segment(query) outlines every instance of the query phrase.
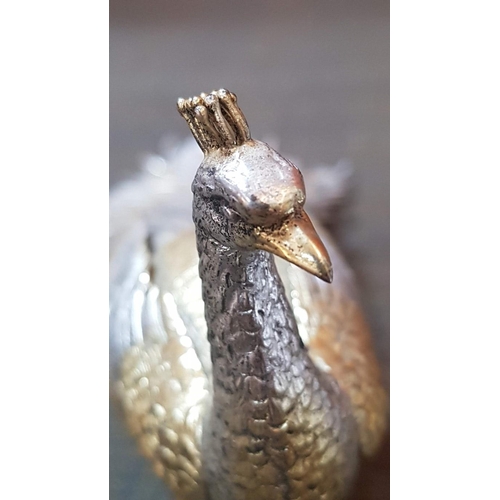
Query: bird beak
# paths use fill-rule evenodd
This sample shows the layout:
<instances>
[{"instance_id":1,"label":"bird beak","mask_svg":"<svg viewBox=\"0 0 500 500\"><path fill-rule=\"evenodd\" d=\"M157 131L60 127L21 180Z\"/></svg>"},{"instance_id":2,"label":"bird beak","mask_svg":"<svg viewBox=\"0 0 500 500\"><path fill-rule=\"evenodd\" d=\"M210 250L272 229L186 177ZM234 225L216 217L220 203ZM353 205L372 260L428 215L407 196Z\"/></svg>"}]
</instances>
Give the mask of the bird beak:
<instances>
[{"instance_id":1,"label":"bird beak","mask_svg":"<svg viewBox=\"0 0 500 500\"><path fill-rule=\"evenodd\" d=\"M316 276L324 281L331 283L333 278L332 265L326 249L313 226L311 221L305 212L301 210L300 214L295 214L279 227L275 228L260 228L256 230L255 236L256 240L255 247L272 253Z\"/></svg>"}]
</instances>

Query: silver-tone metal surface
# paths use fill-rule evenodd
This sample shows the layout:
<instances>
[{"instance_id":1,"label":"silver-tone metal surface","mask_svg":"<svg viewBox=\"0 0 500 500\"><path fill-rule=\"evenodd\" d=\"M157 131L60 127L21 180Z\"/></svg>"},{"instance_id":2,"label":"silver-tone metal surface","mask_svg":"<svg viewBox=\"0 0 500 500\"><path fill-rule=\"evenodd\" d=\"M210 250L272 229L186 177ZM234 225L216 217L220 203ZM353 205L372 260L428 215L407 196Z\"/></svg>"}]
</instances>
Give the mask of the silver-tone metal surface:
<instances>
[{"instance_id":1,"label":"silver-tone metal surface","mask_svg":"<svg viewBox=\"0 0 500 500\"><path fill-rule=\"evenodd\" d=\"M116 273L119 292L112 294L112 344L117 354L114 360L117 390L130 429L157 472L180 498L236 499L241 498L343 498L355 473L358 447L370 454L377 446L385 425L385 398L367 328L356 300L350 272L334 246L326 242L329 254L304 211L305 191L300 171L265 144L251 139L246 122L231 92L219 91L178 103L205 155L193 183L193 215L197 238L190 232L163 243L160 228L132 250L135 265ZM296 265L281 261L279 274L269 251ZM327 285L310 274L330 282L333 263L333 284Z\"/></svg>"}]
</instances>

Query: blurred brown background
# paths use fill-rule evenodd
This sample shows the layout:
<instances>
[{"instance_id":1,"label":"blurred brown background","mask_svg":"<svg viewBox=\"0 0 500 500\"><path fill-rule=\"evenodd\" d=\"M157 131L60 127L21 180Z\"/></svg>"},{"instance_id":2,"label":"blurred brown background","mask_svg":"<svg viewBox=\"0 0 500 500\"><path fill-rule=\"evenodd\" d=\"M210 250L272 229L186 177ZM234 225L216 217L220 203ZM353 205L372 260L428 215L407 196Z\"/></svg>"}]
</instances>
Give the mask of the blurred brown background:
<instances>
[{"instance_id":1,"label":"blurred brown background","mask_svg":"<svg viewBox=\"0 0 500 500\"><path fill-rule=\"evenodd\" d=\"M304 164L333 163L342 158L350 159L355 171L351 195L343 210L336 236L358 278L364 307L373 332L377 353L383 367L385 383L389 387L389 2L385 0L314 1L282 0L222 1L110 0L110 186L136 172L141 154L156 151L160 138L166 134L188 137L188 129L176 110L176 99L223 87L235 92L256 138L279 137L281 154L301 159ZM135 453L135 446L124 432L112 407L110 429L110 499L115 500L157 500L166 498L162 484ZM388 439L380 454L362 466L358 489L352 498L360 500L384 500L389 498L389 446Z\"/></svg>"}]
</instances>

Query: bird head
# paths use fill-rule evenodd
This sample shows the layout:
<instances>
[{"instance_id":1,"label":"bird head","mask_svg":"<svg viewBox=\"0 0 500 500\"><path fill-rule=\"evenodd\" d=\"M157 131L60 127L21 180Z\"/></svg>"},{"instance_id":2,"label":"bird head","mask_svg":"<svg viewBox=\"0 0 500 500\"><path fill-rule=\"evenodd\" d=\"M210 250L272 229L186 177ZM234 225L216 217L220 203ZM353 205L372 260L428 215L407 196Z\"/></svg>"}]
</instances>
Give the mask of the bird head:
<instances>
[{"instance_id":1,"label":"bird head","mask_svg":"<svg viewBox=\"0 0 500 500\"><path fill-rule=\"evenodd\" d=\"M305 188L302 175L298 168L265 143L252 139L245 118L237 104L235 95L223 89L189 99L178 99L178 109L189 125L194 136L205 155L192 184L194 199L194 221L197 227L225 246L243 251L264 250L281 257L327 282L332 281L332 268L328 254L304 208L305 198Z\"/></svg>"}]
</instances>

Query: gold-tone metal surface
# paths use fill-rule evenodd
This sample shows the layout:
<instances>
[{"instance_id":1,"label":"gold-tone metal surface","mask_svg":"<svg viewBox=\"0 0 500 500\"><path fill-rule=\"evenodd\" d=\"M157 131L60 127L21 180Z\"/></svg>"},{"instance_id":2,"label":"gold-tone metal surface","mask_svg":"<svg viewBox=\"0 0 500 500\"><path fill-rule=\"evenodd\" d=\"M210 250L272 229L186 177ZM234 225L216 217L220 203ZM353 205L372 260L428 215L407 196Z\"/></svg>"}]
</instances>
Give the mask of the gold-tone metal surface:
<instances>
[{"instance_id":1,"label":"gold-tone metal surface","mask_svg":"<svg viewBox=\"0 0 500 500\"><path fill-rule=\"evenodd\" d=\"M187 99L179 99L177 105L179 111L187 122L202 151L206 153L212 150L230 149L235 146L240 145L250 139L250 132L245 118L238 106L236 95L224 89L220 90Z\"/></svg>"},{"instance_id":2,"label":"gold-tone metal surface","mask_svg":"<svg viewBox=\"0 0 500 500\"><path fill-rule=\"evenodd\" d=\"M256 248L270 252L301 268L326 282L331 283L333 276L333 271L329 256L323 243L316 232L312 223L305 212L302 211L276 227L266 228L257 227L255 231Z\"/></svg>"},{"instance_id":3,"label":"gold-tone metal surface","mask_svg":"<svg viewBox=\"0 0 500 500\"><path fill-rule=\"evenodd\" d=\"M343 499L355 474L358 448L368 455L375 451L385 430L387 403L367 326L353 291L352 275L332 241L317 233L304 211L305 191L300 171L265 144L251 139L248 127L232 93L222 90L177 103L206 157L193 184L195 231L189 231L168 242L144 247L132 303L140 339L124 351L116 387L129 427L156 471L180 499ZM279 276L269 251L277 256Z\"/></svg>"},{"instance_id":4,"label":"gold-tone metal surface","mask_svg":"<svg viewBox=\"0 0 500 500\"><path fill-rule=\"evenodd\" d=\"M203 492L201 473L201 435L206 407L209 403L210 387L209 369L201 365L203 358L206 366L210 348L206 339L206 328L189 328L189 322L183 320L179 311L190 315L192 324L204 322L195 248L186 254L184 237L156 252L156 263L152 261L141 274L141 278L147 285L139 314L143 317L154 316L157 321L156 328L145 329L145 340L132 347L126 352L122 362L120 379L117 383L117 395L121 399L129 431L137 438L142 454L152 461L154 470L181 499L201 499L206 498ZM201 355L197 353L197 346L201 341ZM152 269L158 270L153 275Z\"/></svg>"}]
</instances>

